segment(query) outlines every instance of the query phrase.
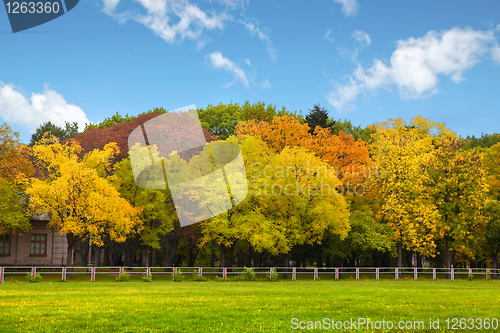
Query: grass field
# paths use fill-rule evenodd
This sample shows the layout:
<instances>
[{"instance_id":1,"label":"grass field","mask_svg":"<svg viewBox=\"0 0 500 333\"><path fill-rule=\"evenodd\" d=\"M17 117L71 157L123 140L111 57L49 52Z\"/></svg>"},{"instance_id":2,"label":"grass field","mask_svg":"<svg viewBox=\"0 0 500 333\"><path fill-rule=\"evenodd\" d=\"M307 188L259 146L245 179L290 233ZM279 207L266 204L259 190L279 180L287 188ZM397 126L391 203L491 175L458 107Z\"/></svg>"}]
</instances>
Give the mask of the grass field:
<instances>
[{"instance_id":1,"label":"grass field","mask_svg":"<svg viewBox=\"0 0 500 333\"><path fill-rule=\"evenodd\" d=\"M305 332L314 330L292 329L292 318L297 318L297 323L304 320L303 327L307 327L307 321L321 321L325 318L346 321L368 318L373 321L391 320L396 326L399 321L424 321L425 329L412 330L406 329L368 330L357 327L359 332L453 332L451 318L500 318L500 281L446 281L406 280L396 281L354 280L284 281L274 282L186 282L154 281L150 283L136 281L128 282L74 282L8 283L0 284L0 332L216 332ZM440 318L440 329L428 329L430 317L434 321ZM475 329L457 330L475 332L495 332L499 329L478 329L476 320ZM446 318L450 318L450 330L446 326Z\"/></svg>"}]
</instances>

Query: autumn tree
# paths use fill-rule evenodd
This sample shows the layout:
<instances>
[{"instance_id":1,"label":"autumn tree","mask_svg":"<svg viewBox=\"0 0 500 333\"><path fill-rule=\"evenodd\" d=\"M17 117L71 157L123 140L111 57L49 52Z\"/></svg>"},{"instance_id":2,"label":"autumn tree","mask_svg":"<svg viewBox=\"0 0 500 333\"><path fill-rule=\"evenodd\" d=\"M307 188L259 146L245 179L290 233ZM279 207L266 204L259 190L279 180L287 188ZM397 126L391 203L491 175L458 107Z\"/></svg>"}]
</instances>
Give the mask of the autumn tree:
<instances>
[{"instance_id":1,"label":"autumn tree","mask_svg":"<svg viewBox=\"0 0 500 333\"><path fill-rule=\"evenodd\" d=\"M435 133L442 133L445 129L443 124L437 124L417 116L408 123L399 118L377 124L377 131L373 136L372 152L374 161L379 169L373 181L383 200L382 210L389 225L394 230L394 240L397 244L398 256L397 266L401 267L403 247L416 251L424 255L432 256L436 247L435 237L437 230L436 221L438 214L426 184L428 176L425 171L425 167L432 157L433 148L432 137Z\"/></svg>"},{"instance_id":2,"label":"autumn tree","mask_svg":"<svg viewBox=\"0 0 500 333\"><path fill-rule=\"evenodd\" d=\"M139 127L146 122L152 119L168 112L162 108L155 108L155 109L144 112L136 116L121 116L118 113L100 123L87 126L85 131L74 137L75 140L78 141L82 149L81 155L89 152L95 149L103 149L104 146L114 141L118 145L119 153L113 158L112 165L127 158L129 149L128 144L128 139L133 130ZM218 140L205 129L203 131L207 142Z\"/></svg>"},{"instance_id":3,"label":"autumn tree","mask_svg":"<svg viewBox=\"0 0 500 333\"><path fill-rule=\"evenodd\" d=\"M19 133L12 131L11 127L5 123L0 125L0 177L10 182L14 183L23 178L32 174L33 170L26 153L27 151L26 147L20 141Z\"/></svg>"},{"instance_id":4,"label":"autumn tree","mask_svg":"<svg viewBox=\"0 0 500 333\"><path fill-rule=\"evenodd\" d=\"M344 185L343 188L346 193L351 193L357 189L357 185L362 184L370 175L372 163L369 158L368 149L366 143L360 140L356 140L351 136L341 131L338 135L333 135L331 129L327 128L316 127L314 134L309 133L309 124L302 124L297 118L286 116L280 117L275 117L271 123L261 121L253 120L246 122L240 122L237 127L236 133L238 137L243 137L247 135L253 135L258 137L270 147L272 151L279 153L286 147L302 147L316 154L317 157L329 163L329 165L335 169L336 175Z\"/></svg>"},{"instance_id":5,"label":"autumn tree","mask_svg":"<svg viewBox=\"0 0 500 333\"><path fill-rule=\"evenodd\" d=\"M475 151L469 151L461 152L460 149L463 143L451 134L438 143L428 167L428 187L434 204L439 214L436 225L439 236L443 241L444 255L447 268L451 268L452 258L452 251L462 256L462 259L473 259L478 246L478 242L482 239L486 220L484 216L484 207L487 200L487 191L486 173L482 163L482 159L479 153Z\"/></svg>"},{"instance_id":6,"label":"autumn tree","mask_svg":"<svg viewBox=\"0 0 500 333\"><path fill-rule=\"evenodd\" d=\"M81 240L90 237L93 244L100 245L104 234L109 234L110 238L117 241L124 241L126 237L140 223L137 217L141 210L131 206L105 178L111 167L111 160L118 152L118 146L112 143L105 146L103 150L94 150L82 158L77 157L81 150L79 144L73 141L63 144L51 136L44 136L32 149L32 154L36 161L37 166L46 170L46 177L39 179L32 179L26 191L30 198L29 205L32 214L48 214L50 218L49 227L59 228L61 233L66 234L68 245L67 266L72 265L72 250L76 243Z\"/></svg>"},{"instance_id":7,"label":"autumn tree","mask_svg":"<svg viewBox=\"0 0 500 333\"><path fill-rule=\"evenodd\" d=\"M21 233L31 230L31 226L28 218L25 213L24 200L20 194L22 189L22 181L25 177L29 177L33 172L33 168L26 154L27 150L25 146L20 142L19 133L13 131L8 124L5 123L0 126L0 222L0 234L11 233Z\"/></svg>"},{"instance_id":8,"label":"autumn tree","mask_svg":"<svg viewBox=\"0 0 500 333\"><path fill-rule=\"evenodd\" d=\"M295 245L321 243L324 233L328 229L344 238L349 230L347 204L342 196L338 194L337 188L341 185L333 170L327 164L305 149L298 147L286 147L279 153L275 153L263 142L252 136L247 136L239 141L244 156L250 192L245 201L231 211L206 221L201 224L205 244L215 239L218 243L225 243L226 247L231 246L234 240L246 240L257 252L268 251L273 255L288 254ZM288 260L285 256L285 263L288 267ZM228 140L235 141L236 137Z\"/></svg>"},{"instance_id":9,"label":"autumn tree","mask_svg":"<svg viewBox=\"0 0 500 333\"><path fill-rule=\"evenodd\" d=\"M138 186L133 175L130 159L129 157L115 164L113 174L110 178L111 181L118 191L121 197L125 199L134 207L141 209L141 213L138 216L141 228L140 232L132 234L129 242L130 252L135 253L136 247L134 244L138 241L146 248L152 248L155 253L160 247L160 239L174 229L174 224L177 218L169 190L155 189L157 190L145 189Z\"/></svg>"}]
</instances>

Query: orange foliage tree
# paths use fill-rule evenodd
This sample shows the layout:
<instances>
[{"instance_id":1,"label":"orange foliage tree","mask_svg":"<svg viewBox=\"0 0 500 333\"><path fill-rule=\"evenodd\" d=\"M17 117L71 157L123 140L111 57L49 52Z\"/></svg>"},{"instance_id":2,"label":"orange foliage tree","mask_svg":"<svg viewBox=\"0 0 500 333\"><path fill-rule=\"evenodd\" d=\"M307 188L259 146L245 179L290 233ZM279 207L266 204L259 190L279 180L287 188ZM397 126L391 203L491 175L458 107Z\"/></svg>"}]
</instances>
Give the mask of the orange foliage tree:
<instances>
[{"instance_id":1,"label":"orange foliage tree","mask_svg":"<svg viewBox=\"0 0 500 333\"><path fill-rule=\"evenodd\" d=\"M372 164L369 158L368 148L363 140L356 140L351 136L342 131L337 135L333 134L331 128L326 128L316 127L314 133L309 133L309 125L306 123L301 123L297 118L284 115L284 116L274 118L271 123L264 121L253 119L249 121L239 123L236 128L236 135L239 137L250 135L258 137L263 141L275 152L279 153L286 147L303 147L314 153L318 157L327 163L336 170L337 177L344 185L344 190L350 191L356 191L357 185L362 184L369 175L369 168Z\"/></svg>"}]
</instances>

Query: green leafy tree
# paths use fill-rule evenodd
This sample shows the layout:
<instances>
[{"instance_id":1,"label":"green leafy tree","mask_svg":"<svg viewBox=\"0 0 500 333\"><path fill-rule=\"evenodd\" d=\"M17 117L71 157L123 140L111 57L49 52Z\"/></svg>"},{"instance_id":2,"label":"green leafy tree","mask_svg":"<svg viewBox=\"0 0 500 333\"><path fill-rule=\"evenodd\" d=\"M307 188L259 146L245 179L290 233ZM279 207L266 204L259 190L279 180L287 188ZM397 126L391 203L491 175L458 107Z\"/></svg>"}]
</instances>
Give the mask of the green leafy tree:
<instances>
[{"instance_id":1,"label":"green leafy tree","mask_svg":"<svg viewBox=\"0 0 500 333\"><path fill-rule=\"evenodd\" d=\"M7 180L0 178L0 235L8 233L13 233L17 234L27 232L31 230L31 225L25 213L25 206L19 194L20 192L18 187L8 182Z\"/></svg>"},{"instance_id":2,"label":"green leafy tree","mask_svg":"<svg viewBox=\"0 0 500 333\"><path fill-rule=\"evenodd\" d=\"M482 149L488 148L498 143L500 143L500 133L488 134L481 133L481 137L477 138L474 136L467 136L465 140L466 140L467 144L463 147L466 149L470 149L477 148L481 150Z\"/></svg>"},{"instance_id":3,"label":"green leafy tree","mask_svg":"<svg viewBox=\"0 0 500 333\"><path fill-rule=\"evenodd\" d=\"M203 109L198 109L198 112L201 124L217 137L224 140L234 134L236 126L239 122L253 119L271 122L274 117L286 115L296 117L302 120L301 116L288 111L284 108L281 110L277 110L275 105L266 105L260 102L255 104L251 104L247 101L242 105L234 103L214 105L210 105Z\"/></svg>"},{"instance_id":4,"label":"green leafy tree","mask_svg":"<svg viewBox=\"0 0 500 333\"><path fill-rule=\"evenodd\" d=\"M56 125L49 121L39 126L36 130L34 134L32 134L29 146L34 146L36 142L40 141L46 133L49 133L56 138L61 141L67 138L73 137L78 134L78 125L76 122L70 123L65 121L65 126L63 127Z\"/></svg>"},{"instance_id":5,"label":"green leafy tree","mask_svg":"<svg viewBox=\"0 0 500 333\"><path fill-rule=\"evenodd\" d=\"M309 126L309 131L312 135L313 134L316 127L317 126L324 128L330 127L334 125L335 122L331 123L328 122L328 111L324 107L320 107L320 104L315 104L313 108L313 109L308 110L311 112L306 116L306 121Z\"/></svg>"},{"instance_id":6,"label":"green leafy tree","mask_svg":"<svg viewBox=\"0 0 500 333\"><path fill-rule=\"evenodd\" d=\"M364 128L360 126L353 126L351 121L345 120L343 121L339 120L337 121L333 120L329 120L329 123L331 123L332 132L335 134L339 134L342 131L352 136L356 140L360 139L367 143L370 142L372 134L376 132L375 126L371 125Z\"/></svg>"}]
</instances>

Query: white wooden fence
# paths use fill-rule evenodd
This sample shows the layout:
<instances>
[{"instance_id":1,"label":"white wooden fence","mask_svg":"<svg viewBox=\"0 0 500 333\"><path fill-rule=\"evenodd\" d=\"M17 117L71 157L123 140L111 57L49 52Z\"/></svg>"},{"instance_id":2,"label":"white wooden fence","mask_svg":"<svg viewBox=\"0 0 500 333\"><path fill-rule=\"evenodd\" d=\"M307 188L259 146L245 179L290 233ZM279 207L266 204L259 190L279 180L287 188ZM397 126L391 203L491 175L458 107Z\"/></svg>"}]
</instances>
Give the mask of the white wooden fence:
<instances>
[{"instance_id":1,"label":"white wooden fence","mask_svg":"<svg viewBox=\"0 0 500 333\"><path fill-rule=\"evenodd\" d=\"M274 275L281 279L286 275L293 280L299 280L306 279L310 280L327 279L337 280L342 279L351 279L355 280L366 279L396 279L417 279L422 278L435 280L440 279L450 279L450 280L471 278L478 279L487 279L500 277L500 269L478 268L423 268L409 267L405 268L385 267L337 267L321 268L309 267L305 268L293 267L252 267L256 276L270 278ZM29 273L32 277L39 273L43 276L52 276L57 275L61 276L61 280L65 281L69 275L90 275L90 281L96 281L102 275L117 276L126 272L131 276L144 274L156 276L168 275L173 276L179 269L186 277L195 275L202 277L219 276L225 278L246 273L246 267L116 267L70 267L28 266L2 266L0 270L0 283L4 282L6 277L10 275L25 275Z\"/></svg>"}]
</instances>

